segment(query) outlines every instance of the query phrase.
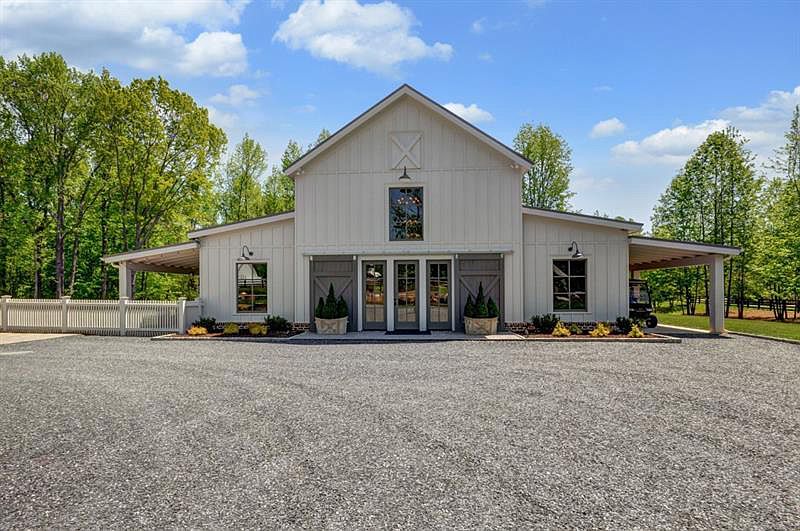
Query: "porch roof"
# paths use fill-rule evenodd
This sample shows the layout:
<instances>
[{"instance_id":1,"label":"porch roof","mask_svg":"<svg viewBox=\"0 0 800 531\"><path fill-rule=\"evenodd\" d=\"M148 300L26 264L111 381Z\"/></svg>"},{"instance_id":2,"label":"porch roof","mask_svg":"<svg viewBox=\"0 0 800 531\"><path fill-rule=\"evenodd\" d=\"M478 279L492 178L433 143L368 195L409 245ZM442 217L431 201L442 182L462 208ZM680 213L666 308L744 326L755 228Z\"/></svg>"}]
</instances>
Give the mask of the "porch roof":
<instances>
[{"instance_id":1,"label":"porch roof","mask_svg":"<svg viewBox=\"0 0 800 531\"><path fill-rule=\"evenodd\" d=\"M741 252L739 248L721 245L662 239L638 236L630 236L629 241L629 271L636 271L680 267L709 264L713 256L719 256L728 257L737 255Z\"/></svg>"},{"instance_id":2,"label":"porch roof","mask_svg":"<svg viewBox=\"0 0 800 531\"><path fill-rule=\"evenodd\" d=\"M192 241L182 243L147 249L133 251L105 256L101 259L106 263L113 264L124 263L129 271L144 271L187 274L199 274L199 243Z\"/></svg>"}]
</instances>

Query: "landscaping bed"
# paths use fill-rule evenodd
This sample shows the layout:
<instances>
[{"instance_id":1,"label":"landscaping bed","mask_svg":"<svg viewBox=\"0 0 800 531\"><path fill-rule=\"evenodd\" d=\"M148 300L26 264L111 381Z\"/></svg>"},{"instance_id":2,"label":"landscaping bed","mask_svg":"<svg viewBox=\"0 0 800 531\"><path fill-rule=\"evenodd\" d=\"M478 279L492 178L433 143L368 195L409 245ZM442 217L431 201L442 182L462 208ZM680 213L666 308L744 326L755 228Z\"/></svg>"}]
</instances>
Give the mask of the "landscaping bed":
<instances>
[{"instance_id":1,"label":"landscaping bed","mask_svg":"<svg viewBox=\"0 0 800 531\"><path fill-rule=\"evenodd\" d=\"M187 329L185 334L169 334L162 336L158 336L158 339L181 339L185 340L196 339L245 339L249 340L258 339L286 339L302 332L293 330L289 321L281 317L268 315L262 323L255 322L245 323L217 323L214 318L202 317L193 323L191 327Z\"/></svg>"},{"instance_id":2,"label":"landscaping bed","mask_svg":"<svg viewBox=\"0 0 800 531\"><path fill-rule=\"evenodd\" d=\"M645 332L642 323L637 320L622 316L618 317L614 323L598 322L562 322L559 317L553 314L545 314L546 315L533 316L525 331L521 336L528 340L541 341L604 342L646 342L679 343L680 339L659 334Z\"/></svg>"}]
</instances>

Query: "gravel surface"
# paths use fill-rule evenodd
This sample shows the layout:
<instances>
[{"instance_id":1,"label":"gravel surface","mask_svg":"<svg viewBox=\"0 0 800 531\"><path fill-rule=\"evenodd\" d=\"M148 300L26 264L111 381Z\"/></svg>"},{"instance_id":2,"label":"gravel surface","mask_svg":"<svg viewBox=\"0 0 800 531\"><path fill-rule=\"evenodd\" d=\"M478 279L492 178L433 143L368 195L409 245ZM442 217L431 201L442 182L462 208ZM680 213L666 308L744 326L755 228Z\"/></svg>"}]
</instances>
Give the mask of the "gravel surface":
<instances>
[{"instance_id":1,"label":"gravel surface","mask_svg":"<svg viewBox=\"0 0 800 531\"><path fill-rule=\"evenodd\" d=\"M462 528L673 527L796 528L800 525L800 346L739 337L728 339L687 339L681 344L424 343L377 345L296 345L214 342L157 342L135 338L71 337L0 347L0 528L83 527L271 527L344 528L387 527Z\"/></svg>"}]
</instances>

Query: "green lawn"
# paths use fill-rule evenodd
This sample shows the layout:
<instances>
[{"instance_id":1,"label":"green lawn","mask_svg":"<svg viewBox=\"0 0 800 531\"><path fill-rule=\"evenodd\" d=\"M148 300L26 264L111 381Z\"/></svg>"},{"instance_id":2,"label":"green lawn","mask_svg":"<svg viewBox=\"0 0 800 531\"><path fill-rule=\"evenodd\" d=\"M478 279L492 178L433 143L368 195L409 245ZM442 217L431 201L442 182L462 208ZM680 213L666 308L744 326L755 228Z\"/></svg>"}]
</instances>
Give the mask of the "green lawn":
<instances>
[{"instance_id":1,"label":"green lawn","mask_svg":"<svg viewBox=\"0 0 800 531\"><path fill-rule=\"evenodd\" d=\"M787 323L753 320L742 320L729 318L725 320L725 328L730 331L782 338L800 340L800 323ZM690 316L672 313L660 313L656 315L661 324L709 330L708 316Z\"/></svg>"}]
</instances>

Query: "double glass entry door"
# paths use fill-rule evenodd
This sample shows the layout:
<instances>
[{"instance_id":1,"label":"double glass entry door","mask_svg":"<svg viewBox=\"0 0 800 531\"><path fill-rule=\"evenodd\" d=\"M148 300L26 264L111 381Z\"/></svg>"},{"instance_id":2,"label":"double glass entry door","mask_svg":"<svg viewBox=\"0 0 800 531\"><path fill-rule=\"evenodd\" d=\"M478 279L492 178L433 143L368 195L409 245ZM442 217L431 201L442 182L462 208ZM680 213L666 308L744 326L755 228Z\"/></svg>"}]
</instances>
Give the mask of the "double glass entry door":
<instances>
[{"instance_id":1,"label":"double glass entry door","mask_svg":"<svg viewBox=\"0 0 800 531\"><path fill-rule=\"evenodd\" d=\"M394 329L399 330L418 330L420 326L420 261L394 261L393 268L394 278L391 287L387 282L387 261L364 261L363 266L363 301L362 310L364 330L387 330L387 290L392 289L394 293ZM451 328L450 305L451 270L449 261L427 261L422 264L427 270L426 294L427 302L427 325L429 329L447 330Z\"/></svg>"}]
</instances>

